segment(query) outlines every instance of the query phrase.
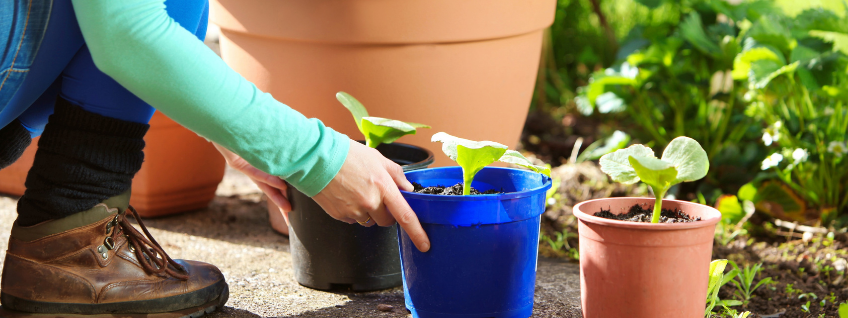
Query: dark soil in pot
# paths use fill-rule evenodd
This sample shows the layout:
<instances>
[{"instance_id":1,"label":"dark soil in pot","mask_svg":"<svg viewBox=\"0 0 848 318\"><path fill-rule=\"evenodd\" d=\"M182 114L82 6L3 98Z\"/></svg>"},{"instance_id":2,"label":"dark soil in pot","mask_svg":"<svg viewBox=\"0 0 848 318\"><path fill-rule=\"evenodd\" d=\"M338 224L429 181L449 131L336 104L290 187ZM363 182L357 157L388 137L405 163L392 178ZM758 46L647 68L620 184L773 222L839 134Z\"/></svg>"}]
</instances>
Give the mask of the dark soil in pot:
<instances>
[{"instance_id":1,"label":"dark soil in pot","mask_svg":"<svg viewBox=\"0 0 848 318\"><path fill-rule=\"evenodd\" d=\"M463 195L463 183L458 183L454 185L449 187L440 185L428 187L423 187L422 185L412 181L414 188L413 192L418 193L440 195ZM470 193L472 195L500 194L505 192L492 189L481 192L478 190L472 187Z\"/></svg>"},{"instance_id":2,"label":"dark soil in pot","mask_svg":"<svg viewBox=\"0 0 848 318\"><path fill-rule=\"evenodd\" d=\"M594 216L603 218L633 222L647 223L651 223L653 212L653 206L647 208L638 204L631 207L628 213L620 214L615 214L608 210L601 209L601 211L594 214ZM659 223L687 223L701 221L701 217L692 217L679 209L672 210L668 209L662 209Z\"/></svg>"}]
</instances>

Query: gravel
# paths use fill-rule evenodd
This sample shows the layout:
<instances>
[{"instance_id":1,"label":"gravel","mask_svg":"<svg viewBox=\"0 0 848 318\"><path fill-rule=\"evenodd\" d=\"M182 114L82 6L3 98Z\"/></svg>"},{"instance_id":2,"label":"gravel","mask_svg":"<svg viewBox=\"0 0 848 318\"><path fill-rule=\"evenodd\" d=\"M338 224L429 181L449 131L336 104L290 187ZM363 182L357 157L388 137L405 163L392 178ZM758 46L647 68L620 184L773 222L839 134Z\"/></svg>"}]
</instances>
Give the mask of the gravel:
<instances>
[{"instance_id":1,"label":"gravel","mask_svg":"<svg viewBox=\"0 0 848 318\"><path fill-rule=\"evenodd\" d=\"M230 286L230 296L226 309L210 314L210 318L227 317L411 317L405 309L402 288L365 293L319 291L300 286L293 278L288 240L271 229L267 222L267 211L258 191L246 177L229 169L215 199L206 209L161 218L145 219L146 225L172 258L191 259L215 264L223 271ZM579 317L579 268L577 264L557 260L541 258L538 264L537 282L533 317ZM0 196L0 252L5 252L9 233L15 217L16 198Z\"/></svg>"}]
</instances>

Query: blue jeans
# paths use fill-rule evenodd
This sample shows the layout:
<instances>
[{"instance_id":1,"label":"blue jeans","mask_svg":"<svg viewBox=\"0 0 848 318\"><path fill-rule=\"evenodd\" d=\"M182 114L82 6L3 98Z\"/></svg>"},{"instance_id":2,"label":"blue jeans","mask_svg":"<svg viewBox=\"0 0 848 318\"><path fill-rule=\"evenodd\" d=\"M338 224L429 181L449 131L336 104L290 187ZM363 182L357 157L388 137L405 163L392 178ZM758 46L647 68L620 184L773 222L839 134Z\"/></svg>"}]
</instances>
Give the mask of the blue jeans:
<instances>
[{"instance_id":1,"label":"blue jeans","mask_svg":"<svg viewBox=\"0 0 848 318\"><path fill-rule=\"evenodd\" d=\"M0 81L5 80L0 89L0 129L17 118L33 137L40 135L43 131L58 95L74 104L80 106L86 111L131 122L148 123L155 110L96 68L80 31L70 0L52 0L52 8L46 0L4 0L0 7L11 6L10 10L15 10L11 16L16 18L0 17L0 32L5 32L3 25L13 25L9 29L8 40L0 39L0 50L3 44L8 43L5 53L0 59L5 72L0 74ZM202 40L205 36L208 16L208 0L166 0L167 13L182 26ZM38 31L43 31L43 37L38 45ZM8 61L15 61L13 65L7 67ZM44 15L45 10L49 10L49 16ZM19 17L33 18L24 20ZM26 28L20 26L26 23Z\"/></svg>"}]
</instances>

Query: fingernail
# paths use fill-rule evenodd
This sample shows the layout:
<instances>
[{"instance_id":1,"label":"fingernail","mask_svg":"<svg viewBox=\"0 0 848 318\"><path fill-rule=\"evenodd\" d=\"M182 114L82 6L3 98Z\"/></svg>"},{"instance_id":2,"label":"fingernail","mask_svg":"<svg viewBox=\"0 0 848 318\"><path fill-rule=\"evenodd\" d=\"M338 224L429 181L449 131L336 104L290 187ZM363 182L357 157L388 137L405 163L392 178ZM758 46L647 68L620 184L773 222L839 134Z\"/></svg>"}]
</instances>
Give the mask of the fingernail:
<instances>
[{"instance_id":1,"label":"fingernail","mask_svg":"<svg viewBox=\"0 0 848 318\"><path fill-rule=\"evenodd\" d=\"M430 244L428 243L423 243L422 245L422 249L424 252L429 251L430 247Z\"/></svg>"}]
</instances>

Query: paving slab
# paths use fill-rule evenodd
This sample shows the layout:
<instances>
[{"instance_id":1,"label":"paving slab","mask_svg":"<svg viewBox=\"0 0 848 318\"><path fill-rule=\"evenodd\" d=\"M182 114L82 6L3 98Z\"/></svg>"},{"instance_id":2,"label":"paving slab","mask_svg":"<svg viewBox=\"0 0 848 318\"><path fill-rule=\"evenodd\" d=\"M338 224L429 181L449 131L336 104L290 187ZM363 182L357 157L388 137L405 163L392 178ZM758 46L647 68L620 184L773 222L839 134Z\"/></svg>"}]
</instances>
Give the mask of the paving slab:
<instances>
[{"instance_id":1,"label":"paving slab","mask_svg":"<svg viewBox=\"0 0 848 318\"><path fill-rule=\"evenodd\" d=\"M363 293L318 291L299 285L293 278L292 262L287 238L273 231L267 222L267 210L258 191L247 178L229 169L217 195L208 208L172 216L144 220L150 231L172 258L191 259L215 264L223 271L230 286L230 298L225 309L209 315L210 318L229 317L412 317L405 309L402 288L397 288L375 292ZM579 317L579 268L577 264L556 260L540 258L538 265L534 312L533 317ZM5 253L12 222L15 220L17 199L12 197L0 197L0 252ZM393 310L385 312L376 309L380 304L393 305Z\"/></svg>"}]
</instances>

